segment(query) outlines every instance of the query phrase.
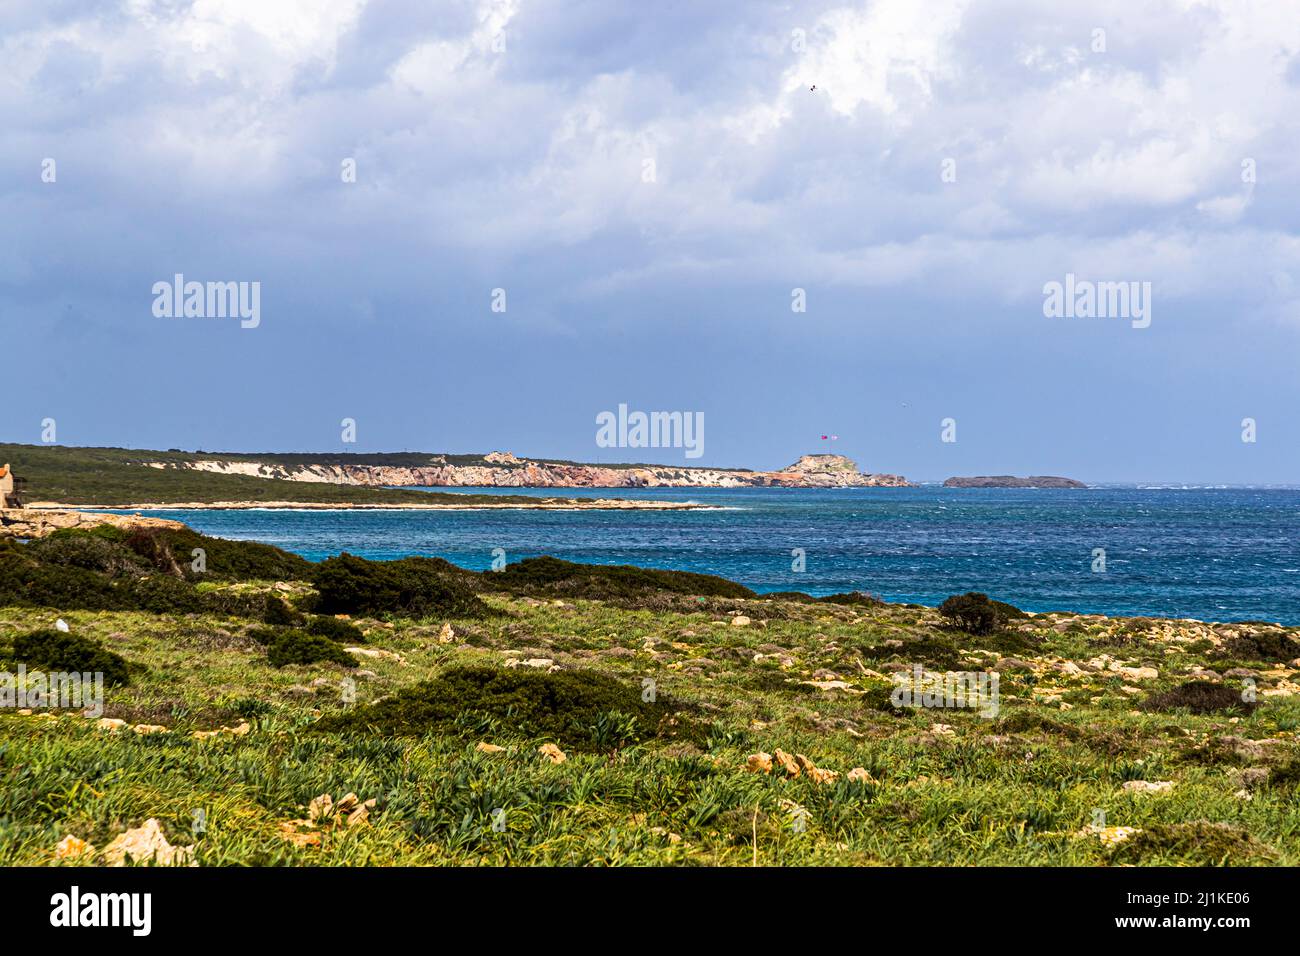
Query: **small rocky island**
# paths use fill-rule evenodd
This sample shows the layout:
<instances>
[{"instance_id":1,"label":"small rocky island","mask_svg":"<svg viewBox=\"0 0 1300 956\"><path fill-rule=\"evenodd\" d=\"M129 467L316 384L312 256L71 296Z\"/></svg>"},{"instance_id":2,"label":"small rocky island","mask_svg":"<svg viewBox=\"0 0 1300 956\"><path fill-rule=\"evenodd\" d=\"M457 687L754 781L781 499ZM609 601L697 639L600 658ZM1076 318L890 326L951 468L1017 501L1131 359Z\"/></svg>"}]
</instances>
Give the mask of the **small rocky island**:
<instances>
[{"instance_id":1,"label":"small rocky island","mask_svg":"<svg viewBox=\"0 0 1300 956\"><path fill-rule=\"evenodd\" d=\"M1075 479L1053 476L1035 476L1021 477L1005 476L994 476L951 477L943 483L943 487L958 488L1011 488L1034 489L1086 489L1087 485Z\"/></svg>"}]
</instances>

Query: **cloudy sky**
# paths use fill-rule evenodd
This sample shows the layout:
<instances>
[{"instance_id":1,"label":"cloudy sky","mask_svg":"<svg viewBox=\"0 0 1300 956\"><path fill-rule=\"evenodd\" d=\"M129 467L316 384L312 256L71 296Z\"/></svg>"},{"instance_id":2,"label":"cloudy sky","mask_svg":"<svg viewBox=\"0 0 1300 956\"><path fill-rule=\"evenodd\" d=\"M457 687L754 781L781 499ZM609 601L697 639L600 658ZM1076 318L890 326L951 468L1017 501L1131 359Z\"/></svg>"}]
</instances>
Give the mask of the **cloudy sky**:
<instances>
[{"instance_id":1,"label":"cloudy sky","mask_svg":"<svg viewBox=\"0 0 1300 956\"><path fill-rule=\"evenodd\" d=\"M595 415L618 407L703 412L706 464L781 467L836 433L835 448L868 469L928 480L955 474L1054 473L1096 480L1300 483L1300 149L1300 15L1293 2L949 0L657 3L514 0L11 0L0 7L0 312L6 388L0 395L0 441L40 441L42 419L55 418L60 443L242 450L493 450L576 459L684 461L682 450L597 449ZM153 286L179 273L188 280L260 282L262 322L155 316ZM1043 285L1070 275L1092 282L1150 282L1152 319L1045 317ZM357 420L357 444L340 444L342 418ZM1256 420L1257 442L1242 442L1244 418ZM957 441L940 440L951 417Z\"/></svg>"}]
</instances>

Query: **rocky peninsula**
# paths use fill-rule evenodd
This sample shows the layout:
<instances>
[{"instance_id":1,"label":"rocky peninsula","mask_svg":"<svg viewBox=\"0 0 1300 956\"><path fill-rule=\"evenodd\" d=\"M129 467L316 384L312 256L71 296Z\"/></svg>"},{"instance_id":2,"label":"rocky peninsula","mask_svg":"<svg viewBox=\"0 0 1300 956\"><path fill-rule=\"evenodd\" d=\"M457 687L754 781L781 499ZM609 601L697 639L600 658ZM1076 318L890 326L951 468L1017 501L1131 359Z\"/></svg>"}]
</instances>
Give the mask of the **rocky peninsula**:
<instances>
[{"instance_id":1,"label":"rocky peninsula","mask_svg":"<svg viewBox=\"0 0 1300 956\"><path fill-rule=\"evenodd\" d=\"M835 488L844 487L907 487L910 483L900 475L861 473L855 462L845 456L825 454L805 455L789 466L776 471L688 467L668 465L602 465L520 458L508 452L493 452L481 457L430 455L425 462L396 464L375 463L364 461L313 460L277 461L255 456L196 457L192 459L148 462L153 468L190 470L227 475L239 475L290 481L378 487L641 488L668 487L728 488L749 487Z\"/></svg>"}]
</instances>

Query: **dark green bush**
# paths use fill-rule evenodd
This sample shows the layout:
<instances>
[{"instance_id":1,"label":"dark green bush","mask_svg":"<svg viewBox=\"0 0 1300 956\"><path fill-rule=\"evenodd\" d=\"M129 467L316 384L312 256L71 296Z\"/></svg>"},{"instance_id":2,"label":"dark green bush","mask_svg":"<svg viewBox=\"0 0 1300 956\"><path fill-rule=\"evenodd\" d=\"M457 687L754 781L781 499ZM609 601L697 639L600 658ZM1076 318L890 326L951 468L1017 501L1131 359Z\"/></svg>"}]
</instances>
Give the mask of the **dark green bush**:
<instances>
[{"instance_id":1,"label":"dark green bush","mask_svg":"<svg viewBox=\"0 0 1300 956\"><path fill-rule=\"evenodd\" d=\"M648 592L658 591L684 595L747 599L759 597L753 590L720 577L698 573L642 568L626 565L599 565L570 562L547 556L528 559L509 565L499 572L485 572L481 575L483 587L520 594L543 594L601 600L624 600L638 598Z\"/></svg>"},{"instance_id":2,"label":"dark green bush","mask_svg":"<svg viewBox=\"0 0 1300 956\"><path fill-rule=\"evenodd\" d=\"M818 599L803 592L793 591L781 591L761 594L761 598L768 600L777 600L798 603L817 603Z\"/></svg>"},{"instance_id":3,"label":"dark green bush","mask_svg":"<svg viewBox=\"0 0 1300 956\"><path fill-rule=\"evenodd\" d=\"M1288 757L1282 763L1269 769L1266 785L1271 788L1287 791L1295 791L1300 789L1300 758L1294 757Z\"/></svg>"},{"instance_id":4,"label":"dark green bush","mask_svg":"<svg viewBox=\"0 0 1300 956\"><path fill-rule=\"evenodd\" d=\"M302 616L293 611L284 601L275 595L264 592L238 591L227 589L198 592L204 613L255 619L274 624L287 625L301 623Z\"/></svg>"},{"instance_id":5,"label":"dark green bush","mask_svg":"<svg viewBox=\"0 0 1300 956\"><path fill-rule=\"evenodd\" d=\"M1000 601L994 600L991 602L999 613L1003 621L1015 619L1026 619L1030 616L1026 612L1008 603Z\"/></svg>"},{"instance_id":6,"label":"dark green bush","mask_svg":"<svg viewBox=\"0 0 1300 956\"><path fill-rule=\"evenodd\" d=\"M272 581L305 580L310 576L312 565L303 558L269 545L248 541L236 541L202 535L188 528L138 528L126 533L114 528L107 532L96 529L96 533L122 535L122 542L158 570L193 580L222 580L235 581L268 580ZM195 571L195 549L203 550L203 571Z\"/></svg>"},{"instance_id":7,"label":"dark green bush","mask_svg":"<svg viewBox=\"0 0 1300 956\"><path fill-rule=\"evenodd\" d=\"M148 570L148 565L138 554L117 540L79 530L66 529L32 542L28 546L28 555L47 565L74 567L105 574L111 577L140 575Z\"/></svg>"},{"instance_id":8,"label":"dark green bush","mask_svg":"<svg viewBox=\"0 0 1300 956\"><path fill-rule=\"evenodd\" d=\"M309 618L304 628L309 633L328 638L337 642L347 644L363 644L367 642L365 636L359 628L350 622L333 617L317 615Z\"/></svg>"},{"instance_id":9,"label":"dark green bush","mask_svg":"<svg viewBox=\"0 0 1300 956\"><path fill-rule=\"evenodd\" d=\"M938 608L940 614L951 621L956 627L973 635L986 635L992 633L1002 623L1003 615L996 602L990 600L986 594L975 592L969 592L963 595L950 596Z\"/></svg>"},{"instance_id":10,"label":"dark green bush","mask_svg":"<svg viewBox=\"0 0 1300 956\"><path fill-rule=\"evenodd\" d=\"M282 626L299 626L304 622L305 616L296 610L284 600L273 595L266 595L264 609L261 617L267 624Z\"/></svg>"},{"instance_id":11,"label":"dark green bush","mask_svg":"<svg viewBox=\"0 0 1300 956\"><path fill-rule=\"evenodd\" d=\"M304 626L295 630L311 635L328 639L340 645L365 644L367 640L360 629L346 621L328 617L313 616L307 619ZM286 632L286 628L280 626L252 627L246 632L247 636L265 645L272 644L277 637Z\"/></svg>"},{"instance_id":12,"label":"dark green bush","mask_svg":"<svg viewBox=\"0 0 1300 956\"><path fill-rule=\"evenodd\" d=\"M1247 632L1228 639L1219 650L1219 656L1230 659L1276 662L1288 662L1300 656L1300 643L1290 637L1282 630L1271 630Z\"/></svg>"},{"instance_id":13,"label":"dark green bush","mask_svg":"<svg viewBox=\"0 0 1300 956\"><path fill-rule=\"evenodd\" d=\"M345 553L316 565L312 581L319 593L316 610L324 614L364 614L375 615L390 613L411 617L438 616L463 617L483 617L491 611L456 574L460 570L442 560L416 557L384 562L364 559Z\"/></svg>"},{"instance_id":14,"label":"dark green bush","mask_svg":"<svg viewBox=\"0 0 1300 956\"><path fill-rule=\"evenodd\" d=\"M129 664L123 657L104 648L98 643L70 634L54 630L42 630L19 636L13 639L13 657L30 668L39 668L47 672L102 672L105 685L124 685L129 683Z\"/></svg>"},{"instance_id":15,"label":"dark green bush","mask_svg":"<svg viewBox=\"0 0 1300 956\"><path fill-rule=\"evenodd\" d=\"M0 547L0 606L20 606L94 610L124 609L125 600L107 577L79 567L41 564L26 553L27 546L4 542L5 547Z\"/></svg>"},{"instance_id":16,"label":"dark green bush","mask_svg":"<svg viewBox=\"0 0 1300 956\"><path fill-rule=\"evenodd\" d=\"M0 540L0 606L33 606L69 610L145 611L158 614L215 613L266 619L282 624L299 624L303 617L274 595L213 591L201 593L180 577L159 571L118 539L97 528L94 533L82 531L56 533L48 538L25 545ZM121 530L107 528L121 537Z\"/></svg>"},{"instance_id":17,"label":"dark green bush","mask_svg":"<svg viewBox=\"0 0 1300 956\"><path fill-rule=\"evenodd\" d=\"M1276 852L1258 841L1242 828L1226 823L1197 820L1184 823L1149 823L1115 849L1110 861L1114 865L1139 865L1148 866L1175 862L1200 866L1244 865L1275 862Z\"/></svg>"},{"instance_id":18,"label":"dark green bush","mask_svg":"<svg viewBox=\"0 0 1300 956\"><path fill-rule=\"evenodd\" d=\"M32 556L45 563L75 566L115 576L153 571L188 580L306 580L310 575L312 564L298 556L266 544L247 541L234 541L202 535L190 529L143 527L124 529L105 525L90 529L68 529L56 532L31 544ZM202 571L195 569L196 549L203 550Z\"/></svg>"},{"instance_id":19,"label":"dark green bush","mask_svg":"<svg viewBox=\"0 0 1300 956\"><path fill-rule=\"evenodd\" d=\"M204 603L200 595L193 587L182 580L159 573L154 573L149 576L122 580L117 589L122 598L124 609L137 610L158 614L175 614L198 613L204 610Z\"/></svg>"},{"instance_id":20,"label":"dark green bush","mask_svg":"<svg viewBox=\"0 0 1300 956\"><path fill-rule=\"evenodd\" d=\"M867 592L859 591L833 594L819 598L821 602L843 605L876 607L883 606L885 602L879 598Z\"/></svg>"},{"instance_id":21,"label":"dark green bush","mask_svg":"<svg viewBox=\"0 0 1300 956\"><path fill-rule=\"evenodd\" d=\"M121 531L123 545L134 553L151 568L156 571L182 580L186 575L181 563L168 545L163 529L140 527Z\"/></svg>"},{"instance_id":22,"label":"dark green bush","mask_svg":"<svg viewBox=\"0 0 1300 956\"><path fill-rule=\"evenodd\" d=\"M278 667L294 664L310 664L320 662L332 662L348 668L357 668L357 660L341 648L339 644L325 637L309 634L300 630L287 629L275 633L271 638L267 648L267 658L273 666Z\"/></svg>"},{"instance_id":23,"label":"dark green bush","mask_svg":"<svg viewBox=\"0 0 1300 956\"><path fill-rule=\"evenodd\" d=\"M284 629L276 627L251 627L245 632L246 636L260 644L265 645L271 644L278 636L284 632Z\"/></svg>"},{"instance_id":24,"label":"dark green bush","mask_svg":"<svg viewBox=\"0 0 1300 956\"><path fill-rule=\"evenodd\" d=\"M902 647L893 647L880 643L860 643L858 649L865 659L875 661L897 660L908 663L918 663L929 669L943 671L959 669L964 657L958 642L951 634L939 633L915 637L909 636L902 639Z\"/></svg>"},{"instance_id":25,"label":"dark green bush","mask_svg":"<svg viewBox=\"0 0 1300 956\"><path fill-rule=\"evenodd\" d=\"M1223 712L1235 712L1247 715L1258 706L1257 702L1243 700L1241 690L1208 681L1190 681L1170 690L1152 695L1142 705L1143 709L1162 711L1185 709L1197 714L1207 714Z\"/></svg>"},{"instance_id":26,"label":"dark green bush","mask_svg":"<svg viewBox=\"0 0 1300 956\"><path fill-rule=\"evenodd\" d=\"M469 737L480 736L487 727L535 739L542 738L576 750L601 751L659 736L685 736L700 729L690 718L674 714L682 708L661 694L654 703L642 701L640 684L591 671L561 671L552 673L482 666L453 668L432 680L409 687L384 700L323 719L315 725L319 730L394 736L421 736L429 733Z\"/></svg>"}]
</instances>

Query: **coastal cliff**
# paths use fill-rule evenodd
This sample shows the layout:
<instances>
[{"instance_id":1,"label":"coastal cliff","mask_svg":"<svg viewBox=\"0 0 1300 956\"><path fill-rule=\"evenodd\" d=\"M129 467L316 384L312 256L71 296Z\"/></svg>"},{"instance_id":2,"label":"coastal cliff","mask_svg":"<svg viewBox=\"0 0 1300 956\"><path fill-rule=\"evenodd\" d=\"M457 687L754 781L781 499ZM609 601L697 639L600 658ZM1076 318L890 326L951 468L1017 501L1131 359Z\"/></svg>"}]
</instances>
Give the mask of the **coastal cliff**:
<instances>
[{"instance_id":1,"label":"coastal cliff","mask_svg":"<svg viewBox=\"0 0 1300 956\"><path fill-rule=\"evenodd\" d=\"M427 463L402 465L303 461L290 463L225 457L148 463L153 468L189 470L283 480L380 487L528 487L532 488L775 487L816 488L862 487L907 487L910 483L900 475L859 473L855 461L839 455L805 455L788 467L777 471L702 468L665 465L610 466L524 459L507 452L492 452L471 463L450 463L446 456L429 456Z\"/></svg>"}]
</instances>

